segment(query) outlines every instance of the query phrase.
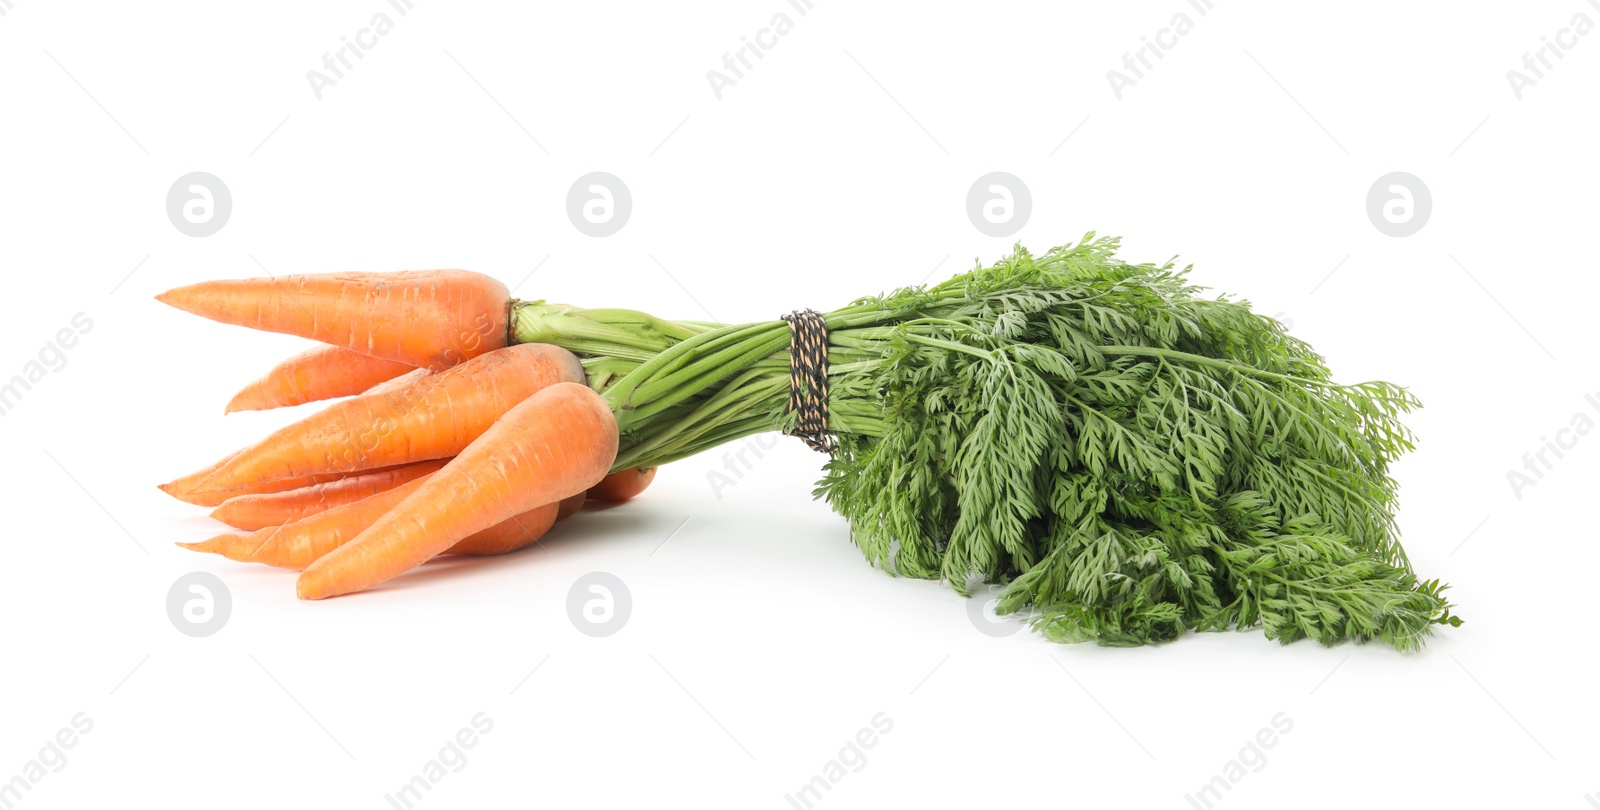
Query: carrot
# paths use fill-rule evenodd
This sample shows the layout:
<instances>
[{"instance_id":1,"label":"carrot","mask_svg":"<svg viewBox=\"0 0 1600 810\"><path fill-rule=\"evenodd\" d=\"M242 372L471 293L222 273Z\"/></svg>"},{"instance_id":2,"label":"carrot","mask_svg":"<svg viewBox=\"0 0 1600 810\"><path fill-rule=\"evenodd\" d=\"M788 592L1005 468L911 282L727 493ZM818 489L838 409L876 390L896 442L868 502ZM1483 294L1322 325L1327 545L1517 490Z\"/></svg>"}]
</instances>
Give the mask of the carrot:
<instances>
[{"instance_id":1,"label":"carrot","mask_svg":"<svg viewBox=\"0 0 1600 810\"><path fill-rule=\"evenodd\" d=\"M594 500L619 503L627 501L638 495L647 488L655 476L657 467L627 469L608 475L598 484L589 490L588 497Z\"/></svg>"},{"instance_id":2,"label":"carrot","mask_svg":"<svg viewBox=\"0 0 1600 810\"><path fill-rule=\"evenodd\" d=\"M176 544L190 550L220 554L232 560L302 570L326 554L348 542L403 500L424 482L417 479L358 501L341 505L281 526L266 527L247 535L223 534L201 542ZM575 496L556 504L548 504L522 513L469 536L447 549L446 554L488 555L505 553L522 548L540 539L554 522L569 516L566 506Z\"/></svg>"},{"instance_id":3,"label":"carrot","mask_svg":"<svg viewBox=\"0 0 1600 810\"><path fill-rule=\"evenodd\" d=\"M211 513L212 518L239 529L252 530L289 523L334 507L361 500L371 495L388 490L441 468L447 460L439 459L400 466L365 474L348 476L337 480L277 493L240 495L229 499Z\"/></svg>"},{"instance_id":4,"label":"carrot","mask_svg":"<svg viewBox=\"0 0 1600 810\"><path fill-rule=\"evenodd\" d=\"M197 543L178 543L182 547L197 551L216 553L236 561L261 563L281 567L301 569L353 538L404 499L425 481L426 476L351 503L338 506L285 525L262 528L248 535L225 534Z\"/></svg>"},{"instance_id":5,"label":"carrot","mask_svg":"<svg viewBox=\"0 0 1600 810\"><path fill-rule=\"evenodd\" d=\"M582 493L605 477L618 449L618 427L606 401L585 385L560 382L536 393L511 409L451 461L355 539L311 564L296 581L299 598L317 599L364 590L414 568L466 537L514 515Z\"/></svg>"},{"instance_id":6,"label":"carrot","mask_svg":"<svg viewBox=\"0 0 1600 810\"><path fill-rule=\"evenodd\" d=\"M487 555L503 554L518 550L539 540L549 529L549 524L541 525L544 510L549 509L552 505L548 505L526 512L469 536L450 547L444 554ZM552 523L564 520L581 510L585 496L581 492L553 504L555 508L550 511Z\"/></svg>"},{"instance_id":7,"label":"carrot","mask_svg":"<svg viewBox=\"0 0 1600 810\"><path fill-rule=\"evenodd\" d=\"M537 391L555 382L584 380L583 366L571 352L545 344L524 344L482 355L463 364L417 380L400 391L345 400L280 430L222 465L195 488L194 493L222 490L229 491L293 477L323 473L347 473L454 456L486 430L502 414Z\"/></svg>"},{"instance_id":8,"label":"carrot","mask_svg":"<svg viewBox=\"0 0 1600 810\"><path fill-rule=\"evenodd\" d=\"M202 469L165 484L158 485L159 489L184 502L207 507L217 507L229 499L249 494L270 494L294 490L339 480L348 477L343 473L330 473L300 476L222 491L209 490L199 491L195 487L230 460L242 454L241 449ZM364 472L375 473L385 470L370 470Z\"/></svg>"},{"instance_id":9,"label":"carrot","mask_svg":"<svg viewBox=\"0 0 1600 810\"><path fill-rule=\"evenodd\" d=\"M362 394L370 388L414 370L414 365L374 357L334 346L319 346L293 356L279 364L238 392L226 406L225 413L249 410L262 410L297 405L315 401Z\"/></svg>"},{"instance_id":10,"label":"carrot","mask_svg":"<svg viewBox=\"0 0 1600 810\"><path fill-rule=\"evenodd\" d=\"M430 376L432 369L422 368L415 368L409 372L376 384L362 393L363 396L388 393L403 389L422 377Z\"/></svg>"},{"instance_id":11,"label":"carrot","mask_svg":"<svg viewBox=\"0 0 1600 810\"><path fill-rule=\"evenodd\" d=\"M509 292L502 283L480 274L459 270L432 270L389 273L335 273L207 282L176 288L156 296L163 303L216 321L309 338L375 357L440 370L508 344Z\"/></svg>"},{"instance_id":12,"label":"carrot","mask_svg":"<svg viewBox=\"0 0 1600 810\"><path fill-rule=\"evenodd\" d=\"M181 500L187 500L183 497L192 490L203 480L244 450L240 449L232 452L213 463L192 473L180 477L170 482L157 485L160 490Z\"/></svg>"},{"instance_id":13,"label":"carrot","mask_svg":"<svg viewBox=\"0 0 1600 810\"><path fill-rule=\"evenodd\" d=\"M564 520L582 510L586 497L584 493L580 493L564 499L559 504L558 520Z\"/></svg>"},{"instance_id":14,"label":"carrot","mask_svg":"<svg viewBox=\"0 0 1600 810\"><path fill-rule=\"evenodd\" d=\"M559 518L560 503L550 503L525 512L474 533L453 544L443 553L482 556L504 554L521 549L542 537Z\"/></svg>"}]
</instances>

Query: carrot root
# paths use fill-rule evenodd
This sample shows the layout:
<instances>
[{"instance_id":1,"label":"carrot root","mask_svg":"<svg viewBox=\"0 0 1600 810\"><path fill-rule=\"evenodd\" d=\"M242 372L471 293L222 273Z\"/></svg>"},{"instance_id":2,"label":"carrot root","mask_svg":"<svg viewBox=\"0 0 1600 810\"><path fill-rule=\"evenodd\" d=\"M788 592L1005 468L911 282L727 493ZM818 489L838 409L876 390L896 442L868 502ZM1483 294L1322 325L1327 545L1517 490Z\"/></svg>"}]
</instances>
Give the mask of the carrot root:
<instances>
[{"instance_id":1,"label":"carrot root","mask_svg":"<svg viewBox=\"0 0 1600 810\"><path fill-rule=\"evenodd\" d=\"M252 410L264 410L335 398L358 395L375 386L414 370L414 366L391 360L374 357L334 346L319 346L291 357L276 366L238 392L226 406L225 413Z\"/></svg>"},{"instance_id":2,"label":"carrot root","mask_svg":"<svg viewBox=\"0 0 1600 810\"><path fill-rule=\"evenodd\" d=\"M203 490L191 488L186 490L178 488L177 481L157 486L163 491L181 501L195 505L207 507L216 507L233 498L253 494L271 494L294 490L340 480L348 476L344 473L322 473L244 485L226 490L207 489ZM192 478L196 475L201 475L200 481L206 478L220 467L212 467L184 478Z\"/></svg>"},{"instance_id":3,"label":"carrot root","mask_svg":"<svg viewBox=\"0 0 1600 810\"><path fill-rule=\"evenodd\" d=\"M547 387L509 410L441 470L428 477L406 499L351 541L312 563L297 579L296 592L300 598L319 599L366 589L404 573L466 538L511 516L582 493L605 477L619 447L616 421L605 401L585 385L564 382Z\"/></svg>"},{"instance_id":4,"label":"carrot root","mask_svg":"<svg viewBox=\"0 0 1600 810\"><path fill-rule=\"evenodd\" d=\"M302 570L355 537L400 503L423 482L420 478L353 503L342 505L282 526L267 527L248 534L223 534L195 543L176 543L181 547L192 551L217 554L238 562L250 562L298 570ZM507 553L527 546L540 539L557 520L563 519L562 509L573 497L558 503L547 504L519 514L464 538L446 550L445 554L490 555Z\"/></svg>"},{"instance_id":5,"label":"carrot root","mask_svg":"<svg viewBox=\"0 0 1600 810\"><path fill-rule=\"evenodd\" d=\"M601 482L590 489L588 495L592 499L605 502L618 503L630 500L644 491L654 479L658 467L626 469L606 476Z\"/></svg>"},{"instance_id":6,"label":"carrot root","mask_svg":"<svg viewBox=\"0 0 1600 810\"><path fill-rule=\"evenodd\" d=\"M275 493L240 495L227 500L210 513L212 518L239 529L253 530L290 523L334 507L356 502L428 474L444 466L447 460L439 459L400 466L365 474L351 476L307 487Z\"/></svg>"},{"instance_id":7,"label":"carrot root","mask_svg":"<svg viewBox=\"0 0 1600 810\"><path fill-rule=\"evenodd\" d=\"M402 390L341 401L275 433L228 461L198 484L190 496L218 491L233 492L284 479L317 474L345 474L457 455L511 408L552 383L583 381L584 371L580 361L567 350L544 344L522 344L486 354L444 371L420 378Z\"/></svg>"},{"instance_id":8,"label":"carrot root","mask_svg":"<svg viewBox=\"0 0 1600 810\"><path fill-rule=\"evenodd\" d=\"M441 370L508 344L509 292L502 283L483 275L459 269L386 273L338 273L204 282L170 290L157 296L158 301L212 320L262 330L296 335L386 360Z\"/></svg>"},{"instance_id":9,"label":"carrot root","mask_svg":"<svg viewBox=\"0 0 1600 810\"><path fill-rule=\"evenodd\" d=\"M433 370L425 368L416 368L406 373L376 384L370 388L360 393L365 396L388 393L401 390L417 380L430 375Z\"/></svg>"}]
</instances>

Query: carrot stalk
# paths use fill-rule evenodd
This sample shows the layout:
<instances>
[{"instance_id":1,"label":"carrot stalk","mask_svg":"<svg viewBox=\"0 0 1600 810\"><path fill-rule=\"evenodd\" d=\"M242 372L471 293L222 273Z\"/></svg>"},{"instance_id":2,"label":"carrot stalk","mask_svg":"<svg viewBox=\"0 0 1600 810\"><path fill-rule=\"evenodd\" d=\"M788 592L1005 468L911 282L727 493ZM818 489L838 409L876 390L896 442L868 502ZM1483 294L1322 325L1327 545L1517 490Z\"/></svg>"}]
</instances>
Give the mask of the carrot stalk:
<instances>
[{"instance_id":1,"label":"carrot stalk","mask_svg":"<svg viewBox=\"0 0 1600 810\"><path fill-rule=\"evenodd\" d=\"M225 413L250 410L264 410L335 398L358 395L377 385L415 370L414 366L395 361L378 358L334 346L319 346L288 358L238 392L226 406Z\"/></svg>"},{"instance_id":2,"label":"carrot stalk","mask_svg":"<svg viewBox=\"0 0 1600 810\"><path fill-rule=\"evenodd\" d=\"M287 491L275 493L241 495L226 500L210 514L212 518L239 529L253 530L290 523L337 506L355 502L428 474L444 466L446 460L440 459L405 465Z\"/></svg>"},{"instance_id":3,"label":"carrot stalk","mask_svg":"<svg viewBox=\"0 0 1600 810\"><path fill-rule=\"evenodd\" d=\"M460 270L433 270L390 273L336 273L204 282L167 291L156 298L163 303L220 322L304 337L379 358L440 370L506 345L509 293L503 284L484 275Z\"/></svg>"},{"instance_id":4,"label":"carrot stalk","mask_svg":"<svg viewBox=\"0 0 1600 810\"><path fill-rule=\"evenodd\" d=\"M568 351L544 344L523 344L483 355L460 365L420 379L400 391L345 400L282 429L227 462L200 483L192 493L236 490L282 479L322 473L348 473L457 455L513 406L552 383L584 380L582 364Z\"/></svg>"},{"instance_id":5,"label":"carrot stalk","mask_svg":"<svg viewBox=\"0 0 1600 810\"><path fill-rule=\"evenodd\" d=\"M513 407L447 465L429 477L400 503L349 543L316 560L296 581L299 598L317 599L364 590L414 568L464 538L539 505L553 503L585 491L605 477L614 460L619 441L616 420L605 401L586 385L558 382Z\"/></svg>"}]
</instances>

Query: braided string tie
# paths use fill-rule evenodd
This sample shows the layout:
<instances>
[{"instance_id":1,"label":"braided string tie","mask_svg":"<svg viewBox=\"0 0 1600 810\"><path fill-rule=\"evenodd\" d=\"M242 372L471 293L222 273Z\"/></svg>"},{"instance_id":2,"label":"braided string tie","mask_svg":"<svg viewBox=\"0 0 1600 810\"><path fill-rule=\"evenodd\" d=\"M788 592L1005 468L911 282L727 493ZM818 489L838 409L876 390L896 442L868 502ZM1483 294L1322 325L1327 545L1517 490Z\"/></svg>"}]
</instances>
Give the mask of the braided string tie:
<instances>
[{"instance_id":1,"label":"braided string tie","mask_svg":"<svg viewBox=\"0 0 1600 810\"><path fill-rule=\"evenodd\" d=\"M823 315L807 308L781 317L789 324L791 336L790 357L790 394L787 411L798 414L794 427L787 432L800 438L813 450L831 454L837 449L834 439L827 429L828 417L828 359L827 355L828 331Z\"/></svg>"}]
</instances>

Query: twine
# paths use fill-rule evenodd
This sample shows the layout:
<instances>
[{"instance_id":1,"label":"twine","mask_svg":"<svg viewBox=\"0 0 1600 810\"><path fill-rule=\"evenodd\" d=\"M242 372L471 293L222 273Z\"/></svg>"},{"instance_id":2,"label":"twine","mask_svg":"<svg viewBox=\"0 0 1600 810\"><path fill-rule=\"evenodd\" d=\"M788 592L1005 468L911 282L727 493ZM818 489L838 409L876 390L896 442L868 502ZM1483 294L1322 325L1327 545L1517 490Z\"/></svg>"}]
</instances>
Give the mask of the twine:
<instances>
[{"instance_id":1,"label":"twine","mask_svg":"<svg viewBox=\"0 0 1600 810\"><path fill-rule=\"evenodd\" d=\"M812 450L832 454L837 449L834 439L827 429L828 411L827 347L828 331L823 315L807 308L781 317L789 324L791 336L790 359L790 394L787 412L799 414L794 426L788 433L800 437Z\"/></svg>"}]
</instances>

